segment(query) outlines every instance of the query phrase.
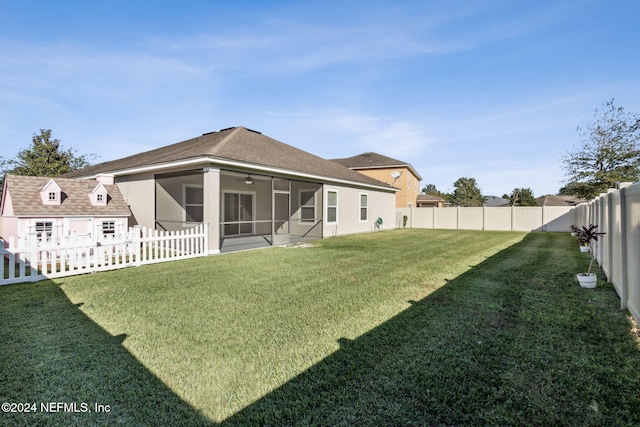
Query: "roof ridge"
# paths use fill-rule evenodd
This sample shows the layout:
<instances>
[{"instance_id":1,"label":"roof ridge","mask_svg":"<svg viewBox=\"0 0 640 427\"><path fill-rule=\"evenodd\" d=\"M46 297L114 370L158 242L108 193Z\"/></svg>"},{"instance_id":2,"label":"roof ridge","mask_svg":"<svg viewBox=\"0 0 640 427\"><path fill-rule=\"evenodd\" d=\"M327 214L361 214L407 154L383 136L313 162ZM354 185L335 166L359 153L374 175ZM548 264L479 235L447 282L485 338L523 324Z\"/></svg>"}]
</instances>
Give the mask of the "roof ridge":
<instances>
[{"instance_id":1,"label":"roof ridge","mask_svg":"<svg viewBox=\"0 0 640 427\"><path fill-rule=\"evenodd\" d=\"M210 151L209 154L213 155L217 153L226 145L232 140L234 135L240 131L241 129L245 129L241 126L236 126L238 127L224 129L218 132L220 132L228 130L233 129L230 133L223 138L220 142L213 147L213 150Z\"/></svg>"}]
</instances>

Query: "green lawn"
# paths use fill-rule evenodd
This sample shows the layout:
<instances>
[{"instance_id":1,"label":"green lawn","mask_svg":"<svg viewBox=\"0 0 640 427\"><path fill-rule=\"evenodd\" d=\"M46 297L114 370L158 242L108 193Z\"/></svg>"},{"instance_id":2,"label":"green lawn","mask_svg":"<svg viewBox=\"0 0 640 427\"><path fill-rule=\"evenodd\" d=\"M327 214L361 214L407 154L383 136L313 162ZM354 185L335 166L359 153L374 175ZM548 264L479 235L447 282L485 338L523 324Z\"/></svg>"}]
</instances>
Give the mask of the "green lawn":
<instances>
[{"instance_id":1,"label":"green lawn","mask_svg":"<svg viewBox=\"0 0 640 427\"><path fill-rule=\"evenodd\" d=\"M601 281L595 290L579 289L574 274L586 269L589 255L580 253L569 233L525 233L442 230L398 230L323 240L308 248L271 248L0 288L0 402L37 402L38 413L0 415L1 425L84 425L103 422L109 425L558 425L639 425L640 419L640 353L635 326L620 304L612 286ZM87 403L91 412L41 413L41 402ZM109 412L95 413L94 404L109 405Z\"/></svg>"}]
</instances>

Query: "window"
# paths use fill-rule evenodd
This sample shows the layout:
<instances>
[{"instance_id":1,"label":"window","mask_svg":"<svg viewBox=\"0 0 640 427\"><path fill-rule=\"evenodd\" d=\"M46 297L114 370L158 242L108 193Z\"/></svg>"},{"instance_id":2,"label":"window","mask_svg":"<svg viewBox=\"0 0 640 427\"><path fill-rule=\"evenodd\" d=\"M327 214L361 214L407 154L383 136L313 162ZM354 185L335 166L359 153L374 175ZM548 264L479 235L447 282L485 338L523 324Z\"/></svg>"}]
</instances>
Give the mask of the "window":
<instances>
[{"instance_id":1,"label":"window","mask_svg":"<svg viewBox=\"0 0 640 427\"><path fill-rule=\"evenodd\" d=\"M104 200L103 196L105 195L102 194L98 194L96 195L96 199L98 202L102 202Z\"/></svg>"},{"instance_id":2,"label":"window","mask_svg":"<svg viewBox=\"0 0 640 427\"><path fill-rule=\"evenodd\" d=\"M55 192L49 192L48 195L48 200L51 201L56 201L57 199L57 193Z\"/></svg>"},{"instance_id":3,"label":"window","mask_svg":"<svg viewBox=\"0 0 640 427\"><path fill-rule=\"evenodd\" d=\"M102 224L102 232L103 236L114 236L115 234L116 228L115 221L103 221Z\"/></svg>"},{"instance_id":4,"label":"window","mask_svg":"<svg viewBox=\"0 0 640 427\"><path fill-rule=\"evenodd\" d=\"M300 190L300 222L315 222L315 190Z\"/></svg>"},{"instance_id":5,"label":"window","mask_svg":"<svg viewBox=\"0 0 640 427\"><path fill-rule=\"evenodd\" d=\"M184 222L203 222L203 186L188 185L183 186L184 196L184 209L185 215Z\"/></svg>"},{"instance_id":6,"label":"window","mask_svg":"<svg viewBox=\"0 0 640 427\"><path fill-rule=\"evenodd\" d=\"M360 222L366 222L368 219L368 195L364 193L360 193Z\"/></svg>"},{"instance_id":7,"label":"window","mask_svg":"<svg viewBox=\"0 0 640 427\"><path fill-rule=\"evenodd\" d=\"M337 222L338 199L338 195L337 191L327 191L327 223L333 223Z\"/></svg>"},{"instance_id":8,"label":"window","mask_svg":"<svg viewBox=\"0 0 640 427\"><path fill-rule=\"evenodd\" d=\"M47 221L39 221L35 223L35 230L38 240L49 239L52 237L53 226L53 222Z\"/></svg>"}]
</instances>

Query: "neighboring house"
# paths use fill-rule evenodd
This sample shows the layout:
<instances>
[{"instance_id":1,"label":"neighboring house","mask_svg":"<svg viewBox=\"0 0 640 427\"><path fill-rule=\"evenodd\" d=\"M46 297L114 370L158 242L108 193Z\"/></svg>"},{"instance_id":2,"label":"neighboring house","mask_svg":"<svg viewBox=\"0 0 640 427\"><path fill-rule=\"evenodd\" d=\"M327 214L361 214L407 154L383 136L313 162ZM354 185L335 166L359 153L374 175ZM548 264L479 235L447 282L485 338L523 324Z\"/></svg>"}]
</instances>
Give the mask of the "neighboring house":
<instances>
[{"instance_id":1,"label":"neighboring house","mask_svg":"<svg viewBox=\"0 0 640 427\"><path fill-rule=\"evenodd\" d=\"M395 200L397 188L243 127L235 127L205 134L192 139L120 159L88 167L65 176L91 179L104 172L112 175L129 204L135 223L161 230L180 230L202 222L209 222L209 253L347 234L372 231L379 217L385 226L392 229L395 218Z\"/></svg>"},{"instance_id":2,"label":"neighboring house","mask_svg":"<svg viewBox=\"0 0 640 427\"><path fill-rule=\"evenodd\" d=\"M484 206L489 207L497 207L510 206L510 200L505 198L494 196L486 196L486 200L484 204Z\"/></svg>"},{"instance_id":3,"label":"neighboring house","mask_svg":"<svg viewBox=\"0 0 640 427\"><path fill-rule=\"evenodd\" d=\"M112 176L99 176L91 180L72 179L59 177L54 178L10 175L4 177L2 197L0 205L0 237L6 241L11 237L34 235L41 240L49 240L58 236L73 234L87 236L93 241L102 237L114 235L127 229L131 213L121 193Z\"/></svg>"},{"instance_id":4,"label":"neighboring house","mask_svg":"<svg viewBox=\"0 0 640 427\"><path fill-rule=\"evenodd\" d=\"M576 196L550 195L547 195L536 198L537 206L576 206L581 203L589 202Z\"/></svg>"},{"instance_id":5,"label":"neighboring house","mask_svg":"<svg viewBox=\"0 0 640 427\"><path fill-rule=\"evenodd\" d=\"M420 184L422 178L414 168L409 163L398 160L375 153L371 152L367 152L348 158L332 159L332 161L388 184L400 189L396 196L396 207L400 208L413 207L417 206L417 198L421 191Z\"/></svg>"},{"instance_id":6,"label":"neighboring house","mask_svg":"<svg viewBox=\"0 0 640 427\"><path fill-rule=\"evenodd\" d=\"M432 195L426 194L418 194L416 201L416 207L436 207L441 208L441 207L450 205L450 203L446 203L444 199L440 197Z\"/></svg>"}]
</instances>

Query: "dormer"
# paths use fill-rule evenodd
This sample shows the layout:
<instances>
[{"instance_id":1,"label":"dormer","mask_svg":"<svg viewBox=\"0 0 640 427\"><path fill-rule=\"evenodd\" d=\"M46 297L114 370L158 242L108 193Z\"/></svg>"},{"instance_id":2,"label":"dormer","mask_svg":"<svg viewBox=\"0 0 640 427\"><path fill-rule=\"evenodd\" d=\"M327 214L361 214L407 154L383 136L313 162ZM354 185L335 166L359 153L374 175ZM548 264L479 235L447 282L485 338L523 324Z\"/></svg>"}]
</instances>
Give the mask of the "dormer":
<instances>
[{"instance_id":1,"label":"dormer","mask_svg":"<svg viewBox=\"0 0 640 427\"><path fill-rule=\"evenodd\" d=\"M99 182L93 190L89 193L89 197L93 206L107 206L108 193L103 183Z\"/></svg>"},{"instance_id":2,"label":"dormer","mask_svg":"<svg viewBox=\"0 0 640 427\"><path fill-rule=\"evenodd\" d=\"M40 194L43 205L53 206L56 205L60 205L62 202L62 191L60 186L52 179L40 190Z\"/></svg>"}]
</instances>

